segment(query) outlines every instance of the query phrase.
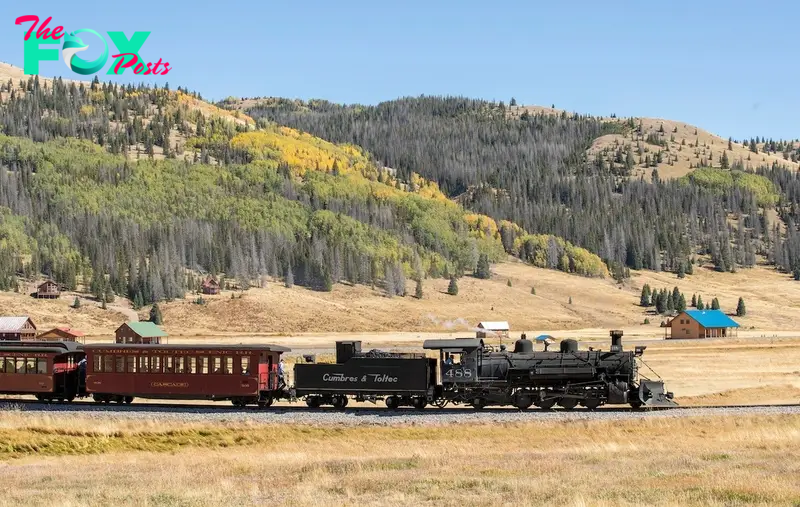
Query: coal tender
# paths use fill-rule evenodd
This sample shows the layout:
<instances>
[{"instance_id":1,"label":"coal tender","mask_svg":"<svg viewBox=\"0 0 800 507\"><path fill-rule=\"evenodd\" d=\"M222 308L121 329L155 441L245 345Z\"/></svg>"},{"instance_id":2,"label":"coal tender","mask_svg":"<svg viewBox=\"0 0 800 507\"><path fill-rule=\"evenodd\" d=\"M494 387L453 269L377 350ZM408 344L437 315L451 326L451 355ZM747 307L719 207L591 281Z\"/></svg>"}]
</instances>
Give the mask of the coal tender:
<instances>
[{"instance_id":1,"label":"coal tender","mask_svg":"<svg viewBox=\"0 0 800 507\"><path fill-rule=\"evenodd\" d=\"M338 341L336 345L336 364L314 363L313 356L306 356L307 363L296 363L294 370L294 396L298 398L304 397L308 406L314 408L324 405L331 405L337 408L345 408L350 397L358 401L371 401L384 400L387 407L394 409L400 406L412 406L421 410L431 401L437 400L440 394L437 389L437 360L422 353L398 353L375 350L361 352L361 341Z\"/></svg>"},{"instance_id":2,"label":"coal tender","mask_svg":"<svg viewBox=\"0 0 800 507\"><path fill-rule=\"evenodd\" d=\"M491 405L500 406L512 405L524 410L533 405L545 409L558 405L566 409L572 409L579 405L593 409L605 404L659 407L675 406L672 393L666 391L661 380L650 380L639 376L639 360L646 347L637 345L634 351L623 351L622 341L623 331L610 331L611 339L610 350L579 350L577 341L570 339L562 340L558 351L535 351L532 342L523 337L515 343L513 352L485 346L481 339L426 340L422 348L439 351L443 400L468 404L478 409Z\"/></svg>"}]
</instances>

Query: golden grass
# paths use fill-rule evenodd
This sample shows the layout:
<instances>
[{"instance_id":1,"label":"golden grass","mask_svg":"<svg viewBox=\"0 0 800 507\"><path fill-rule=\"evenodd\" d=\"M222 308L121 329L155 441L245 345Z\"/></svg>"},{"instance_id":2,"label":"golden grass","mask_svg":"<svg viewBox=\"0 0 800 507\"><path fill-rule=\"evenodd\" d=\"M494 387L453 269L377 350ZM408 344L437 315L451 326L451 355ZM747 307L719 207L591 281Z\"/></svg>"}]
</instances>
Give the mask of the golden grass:
<instances>
[{"instance_id":1,"label":"golden grass","mask_svg":"<svg viewBox=\"0 0 800 507\"><path fill-rule=\"evenodd\" d=\"M0 504L6 505L121 505L260 505L273 503L299 505L429 504L444 505L478 504L493 505L796 505L800 500L800 483L792 479L800 474L800 415L738 417L662 418L622 421L585 421L439 427L329 427L261 425L204 427L180 424L161 430L156 422L106 422L103 429L77 432L72 421L61 431L58 421L21 420L18 430L5 423L0 434L0 469L5 477L0 488ZM80 443L48 445L48 441L62 442L67 434ZM95 449L92 456L83 455L87 445Z\"/></svg>"}]
</instances>

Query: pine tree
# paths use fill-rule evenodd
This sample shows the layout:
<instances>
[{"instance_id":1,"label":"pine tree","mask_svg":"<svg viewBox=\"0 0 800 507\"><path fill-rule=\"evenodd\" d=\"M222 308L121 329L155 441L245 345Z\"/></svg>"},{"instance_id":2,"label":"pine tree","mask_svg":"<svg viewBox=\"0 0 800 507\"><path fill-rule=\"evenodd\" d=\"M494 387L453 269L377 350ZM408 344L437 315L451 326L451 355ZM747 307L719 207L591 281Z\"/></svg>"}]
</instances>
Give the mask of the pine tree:
<instances>
[{"instance_id":1,"label":"pine tree","mask_svg":"<svg viewBox=\"0 0 800 507\"><path fill-rule=\"evenodd\" d=\"M671 304L672 309L677 309L679 301L681 294L677 286L673 289L671 296L672 304L672 306Z\"/></svg>"},{"instance_id":2,"label":"pine tree","mask_svg":"<svg viewBox=\"0 0 800 507\"><path fill-rule=\"evenodd\" d=\"M487 254L481 254L479 257L476 268L474 274L476 278L484 279L488 279L491 277L489 260Z\"/></svg>"},{"instance_id":3,"label":"pine tree","mask_svg":"<svg viewBox=\"0 0 800 507\"><path fill-rule=\"evenodd\" d=\"M510 279L507 280L507 285L508 287L512 287L512 283Z\"/></svg>"},{"instance_id":4,"label":"pine tree","mask_svg":"<svg viewBox=\"0 0 800 507\"><path fill-rule=\"evenodd\" d=\"M656 310L658 314L664 314L667 309L667 300L666 293L663 289L662 291L658 291L657 295L654 298Z\"/></svg>"},{"instance_id":5,"label":"pine tree","mask_svg":"<svg viewBox=\"0 0 800 507\"><path fill-rule=\"evenodd\" d=\"M449 295L453 295L454 296L458 294L458 286L455 277L451 277L447 292Z\"/></svg>"},{"instance_id":6,"label":"pine tree","mask_svg":"<svg viewBox=\"0 0 800 507\"><path fill-rule=\"evenodd\" d=\"M698 296L697 301L696 308L699 310L704 310L705 308L704 304L702 300L702 296Z\"/></svg>"},{"instance_id":7,"label":"pine tree","mask_svg":"<svg viewBox=\"0 0 800 507\"><path fill-rule=\"evenodd\" d=\"M157 325L162 325L163 321L162 315L159 307L157 303L151 307L149 318L150 322L151 322Z\"/></svg>"},{"instance_id":8,"label":"pine tree","mask_svg":"<svg viewBox=\"0 0 800 507\"><path fill-rule=\"evenodd\" d=\"M685 278L685 266L683 262L680 262L678 266L677 275L678 278L681 279Z\"/></svg>"},{"instance_id":9,"label":"pine tree","mask_svg":"<svg viewBox=\"0 0 800 507\"><path fill-rule=\"evenodd\" d=\"M695 308L697 307L697 303L698 303L697 299L696 294L693 294L692 297L691 302L691 306Z\"/></svg>"},{"instance_id":10,"label":"pine tree","mask_svg":"<svg viewBox=\"0 0 800 507\"><path fill-rule=\"evenodd\" d=\"M686 310L686 300L684 294L680 293L678 304L675 309L679 312L682 312Z\"/></svg>"},{"instance_id":11,"label":"pine tree","mask_svg":"<svg viewBox=\"0 0 800 507\"><path fill-rule=\"evenodd\" d=\"M294 284L294 276L291 267L287 267L285 272L284 283L285 287L288 288L292 288Z\"/></svg>"},{"instance_id":12,"label":"pine tree","mask_svg":"<svg viewBox=\"0 0 800 507\"><path fill-rule=\"evenodd\" d=\"M720 304L717 298L715 298L717 297L713 298L711 305L711 309L714 310L719 310L720 308Z\"/></svg>"},{"instance_id":13,"label":"pine tree","mask_svg":"<svg viewBox=\"0 0 800 507\"><path fill-rule=\"evenodd\" d=\"M423 286L422 281L419 277L416 281L415 296L418 300L423 298Z\"/></svg>"},{"instance_id":14,"label":"pine tree","mask_svg":"<svg viewBox=\"0 0 800 507\"><path fill-rule=\"evenodd\" d=\"M645 307L649 307L651 304L651 289L649 284L645 284L642 289L640 297L640 306Z\"/></svg>"},{"instance_id":15,"label":"pine tree","mask_svg":"<svg viewBox=\"0 0 800 507\"><path fill-rule=\"evenodd\" d=\"M80 299L76 296L73 303L72 307L76 309L80 308L81 307L81 303Z\"/></svg>"},{"instance_id":16,"label":"pine tree","mask_svg":"<svg viewBox=\"0 0 800 507\"><path fill-rule=\"evenodd\" d=\"M742 297L739 297L736 312L736 316L742 317L746 315L746 310L745 303Z\"/></svg>"}]
</instances>

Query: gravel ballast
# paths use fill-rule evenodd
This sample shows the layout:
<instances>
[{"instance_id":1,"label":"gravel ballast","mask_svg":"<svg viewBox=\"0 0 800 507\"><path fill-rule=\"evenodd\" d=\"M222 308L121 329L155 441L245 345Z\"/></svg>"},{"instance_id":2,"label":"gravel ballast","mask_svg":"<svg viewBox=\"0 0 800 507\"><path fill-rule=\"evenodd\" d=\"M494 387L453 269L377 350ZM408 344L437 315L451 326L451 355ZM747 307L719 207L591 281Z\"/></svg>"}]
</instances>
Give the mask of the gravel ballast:
<instances>
[{"instance_id":1,"label":"gravel ballast","mask_svg":"<svg viewBox=\"0 0 800 507\"><path fill-rule=\"evenodd\" d=\"M151 421L194 423L303 424L311 425L378 426L479 424L566 421L619 420L640 420L666 418L719 416L734 417L749 415L776 415L783 414L800 415L800 405L713 407L700 407L650 410L602 409L592 411L577 409L570 411L556 409L549 411L533 409L524 412L513 409L485 409L477 412L470 408L430 408L420 411L411 408L391 411L383 407L369 408L354 408L343 411L331 409L310 409L298 406L276 407L261 410L219 406L136 404L125 406L82 403L70 404L46 404L12 401L0 402L0 413L11 411L68 418L72 417L106 419L139 419Z\"/></svg>"}]
</instances>

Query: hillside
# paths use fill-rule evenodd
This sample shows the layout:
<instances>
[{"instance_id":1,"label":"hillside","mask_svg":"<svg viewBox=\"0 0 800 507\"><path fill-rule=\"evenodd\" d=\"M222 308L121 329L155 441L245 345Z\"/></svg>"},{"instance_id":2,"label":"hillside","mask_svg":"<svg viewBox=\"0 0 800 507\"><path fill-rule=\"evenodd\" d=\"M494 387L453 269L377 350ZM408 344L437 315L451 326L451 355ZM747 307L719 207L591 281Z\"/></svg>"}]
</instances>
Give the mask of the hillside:
<instances>
[{"instance_id":1,"label":"hillside","mask_svg":"<svg viewBox=\"0 0 800 507\"><path fill-rule=\"evenodd\" d=\"M739 162L743 169L754 170L761 166L783 165L792 170L800 169L800 142L793 142L786 148L787 156L780 152L765 151L766 142L756 143L757 153L753 152L746 141L730 141L698 127L684 122L668 119L641 117L625 118L601 117L602 121L617 123L626 127L623 132L602 135L594 140L586 153L588 163L598 163L599 158L609 165L615 164L621 169L624 165L624 158L617 159L617 150L622 150L624 156L630 148L634 155L634 167L628 176L632 178L643 177L649 181L654 168L658 171L658 176L663 179L673 179L685 176L698 167L721 166L720 159L725 152L730 167ZM557 116L568 113L562 109L540 106L521 105L507 107L509 117L518 118L524 114ZM255 100L244 101L243 111L255 105ZM662 152L659 162L658 151ZM795 157L789 156L794 152Z\"/></svg>"},{"instance_id":2,"label":"hillside","mask_svg":"<svg viewBox=\"0 0 800 507\"><path fill-rule=\"evenodd\" d=\"M0 83L6 94L0 108L0 229L5 234L0 244L0 289L13 289L20 281L44 274L73 289L87 290L97 297L112 293L129 297L138 306L163 299L179 298L199 285L201 276L218 275L243 288L261 285L267 277L328 292L338 282L377 285L388 295L402 294L406 280L428 276L446 279L474 271L480 258L492 263L510 253L531 263L588 276L605 276L609 273L600 258L557 237L530 234L518 225L469 212L446 197L436 184L412 172L401 177L376 163L369 153L350 143L333 143L285 126L257 125L246 115L217 108L188 90L30 79L15 84Z\"/></svg>"},{"instance_id":3,"label":"hillside","mask_svg":"<svg viewBox=\"0 0 800 507\"><path fill-rule=\"evenodd\" d=\"M514 332L551 332L558 336L575 336L605 339L608 329L620 327L629 336L657 337L663 335L659 317L638 306L641 287L646 283L655 288L671 289L676 286L689 297L698 293L708 302L717 297L723 310L732 311L739 297L745 298L748 311L747 317L736 318L742 325L740 336L797 333L800 328L800 284L787 283L784 276L761 267L732 274L703 269L681 280L668 273L634 272L628 284L619 285L608 279L577 277L557 271L532 267L512 260L494 266L492 280L465 277L459 280L459 294L455 296L446 295L448 281L439 279L425 279L423 300L410 296L388 298L382 290L364 285L336 284L330 292L313 291L299 286L286 288L282 282L269 280L260 288L254 287L244 292L224 290L219 296L204 296L205 305L197 305L193 296L160 304L165 328L173 339L192 340L222 336L237 340L258 336L286 336L309 333L322 337L335 333L382 333L380 340L386 342L415 340L420 332L451 332L469 335L480 320L508 320ZM89 332L93 339L110 339L114 329L128 318L117 310L100 310L97 302L88 300L77 310L68 307L72 302L71 294L59 300L35 300L23 294L0 292L0 306L3 314L30 314L40 328L67 325ZM147 319L148 307L138 311L141 319ZM125 301L119 300L114 304L124 307ZM408 292L413 293L413 283L409 282ZM641 324L649 317L650 325Z\"/></svg>"},{"instance_id":4,"label":"hillside","mask_svg":"<svg viewBox=\"0 0 800 507\"><path fill-rule=\"evenodd\" d=\"M661 120L592 117L551 108L512 106L469 98L420 96L403 98L371 106L334 104L323 100L305 101L273 98L221 101L220 107L246 113L262 124L277 124L299 129L333 142L358 144L401 177L412 172L437 183L447 196L497 221L508 220L531 232L555 235L599 255L617 277L625 277L626 268L680 271L699 255L711 255L716 268L723 272L764 262L800 276L800 235L797 230L800 201L800 179L795 161L800 153L797 143L768 142L769 150L785 150L787 159L781 154L762 154L768 144L752 142L746 154L742 145L727 142L684 123ZM690 165L704 169L703 178L686 177ZM659 179L652 180L652 168L659 168ZM736 172L735 178L712 171Z\"/></svg>"}]
</instances>

